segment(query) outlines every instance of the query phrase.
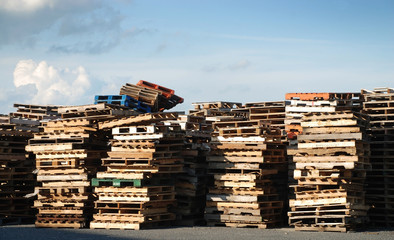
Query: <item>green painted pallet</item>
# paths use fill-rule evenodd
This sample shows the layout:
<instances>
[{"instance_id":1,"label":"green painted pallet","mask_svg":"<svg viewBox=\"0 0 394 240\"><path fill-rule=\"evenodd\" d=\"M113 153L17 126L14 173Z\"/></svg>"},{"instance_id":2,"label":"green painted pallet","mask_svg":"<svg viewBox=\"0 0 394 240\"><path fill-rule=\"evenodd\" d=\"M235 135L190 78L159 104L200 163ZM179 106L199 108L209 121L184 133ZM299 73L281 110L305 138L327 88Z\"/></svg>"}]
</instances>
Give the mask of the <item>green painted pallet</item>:
<instances>
[{"instance_id":1,"label":"green painted pallet","mask_svg":"<svg viewBox=\"0 0 394 240\"><path fill-rule=\"evenodd\" d=\"M123 187L125 186L142 187L143 183L144 183L143 179L103 179L93 178L92 181L92 185L93 187L106 186Z\"/></svg>"}]
</instances>

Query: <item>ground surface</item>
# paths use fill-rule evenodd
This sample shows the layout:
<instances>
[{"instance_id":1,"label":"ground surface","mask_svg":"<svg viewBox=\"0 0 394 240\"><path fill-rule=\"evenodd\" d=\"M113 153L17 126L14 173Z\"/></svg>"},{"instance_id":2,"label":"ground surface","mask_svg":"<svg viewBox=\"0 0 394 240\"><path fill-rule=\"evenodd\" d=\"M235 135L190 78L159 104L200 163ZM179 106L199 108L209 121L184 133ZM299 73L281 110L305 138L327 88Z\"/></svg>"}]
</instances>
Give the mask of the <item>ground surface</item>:
<instances>
[{"instance_id":1,"label":"ground surface","mask_svg":"<svg viewBox=\"0 0 394 240\"><path fill-rule=\"evenodd\" d=\"M0 227L0 240L28 239L31 240L49 240L53 239L60 240L102 240L106 239L123 240L130 239L135 240L150 239L154 240L158 239L173 240L187 239L196 240L212 239L219 240L250 240L270 239L281 240L289 239L308 240L316 240L350 239L359 240L365 239L382 240L394 239L394 229L383 229L371 230L360 232L340 233L318 232L296 232L293 228L270 229L262 229L213 227L189 227L160 229L142 230L137 231L131 230L119 230L63 229L35 228L34 225L23 225L21 226L6 226Z\"/></svg>"}]
</instances>

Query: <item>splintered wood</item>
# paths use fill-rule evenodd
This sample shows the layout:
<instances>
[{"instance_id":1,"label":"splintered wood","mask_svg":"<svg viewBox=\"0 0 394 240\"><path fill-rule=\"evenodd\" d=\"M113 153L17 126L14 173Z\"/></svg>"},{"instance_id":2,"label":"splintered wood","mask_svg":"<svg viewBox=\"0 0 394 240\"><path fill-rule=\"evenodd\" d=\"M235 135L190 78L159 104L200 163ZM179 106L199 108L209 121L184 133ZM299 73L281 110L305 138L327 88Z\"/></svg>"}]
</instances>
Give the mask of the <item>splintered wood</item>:
<instances>
[{"instance_id":1,"label":"splintered wood","mask_svg":"<svg viewBox=\"0 0 394 240\"><path fill-rule=\"evenodd\" d=\"M295 197L290 200L289 224L295 226L295 230L322 231L335 231L344 232L355 229L366 223L368 207L365 202L365 192L364 187L366 175L366 171L369 167L369 144L365 133L368 126L368 116L359 113L348 111L309 113L303 115L301 122L302 131L298 136L298 149L288 149L288 154L293 155L293 160L295 164L294 177L298 184L294 186Z\"/></svg>"},{"instance_id":2,"label":"splintered wood","mask_svg":"<svg viewBox=\"0 0 394 240\"><path fill-rule=\"evenodd\" d=\"M95 204L96 212L93 216L93 220L90 224L90 228L119 229L136 229L167 226L175 220L175 214L169 209L176 205L174 182L174 174L183 172L183 159L181 154L184 143L184 134L178 123L164 123L165 117L160 120L151 116L149 121L145 118L140 118L140 122L135 119L114 120L114 124L122 124L112 128L111 151L108 152L108 157L101 160L106 171L97 172L97 178L91 180L98 198Z\"/></svg>"},{"instance_id":3,"label":"splintered wood","mask_svg":"<svg viewBox=\"0 0 394 240\"><path fill-rule=\"evenodd\" d=\"M205 217L209 226L248 227L263 228L281 226L283 205L283 199L279 194L285 186L287 175L285 156L285 146L281 141L280 129L272 128L269 124L259 120L253 121L242 121L220 122L213 123L214 130L211 145L211 152L208 158L208 173L212 175L214 179L207 195L206 212Z\"/></svg>"}]
</instances>

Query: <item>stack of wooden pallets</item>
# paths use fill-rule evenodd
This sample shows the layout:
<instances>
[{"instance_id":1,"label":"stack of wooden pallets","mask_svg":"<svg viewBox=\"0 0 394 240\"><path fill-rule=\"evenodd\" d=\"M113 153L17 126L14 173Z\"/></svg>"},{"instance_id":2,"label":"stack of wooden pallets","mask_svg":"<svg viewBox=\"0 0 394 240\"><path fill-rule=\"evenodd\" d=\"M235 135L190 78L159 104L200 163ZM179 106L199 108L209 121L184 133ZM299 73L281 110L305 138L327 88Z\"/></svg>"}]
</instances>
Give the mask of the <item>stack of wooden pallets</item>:
<instances>
[{"instance_id":1,"label":"stack of wooden pallets","mask_svg":"<svg viewBox=\"0 0 394 240\"><path fill-rule=\"evenodd\" d=\"M242 118L246 118L244 111L242 114L233 111L242 108L242 103L234 102L230 102L218 101L216 102L202 102L192 103L193 107L194 105L194 110L189 110L189 115L199 116L214 117L221 117L219 116L228 117L237 117L241 116Z\"/></svg>"},{"instance_id":2,"label":"stack of wooden pallets","mask_svg":"<svg viewBox=\"0 0 394 240\"><path fill-rule=\"evenodd\" d=\"M102 128L112 128L111 151L108 152L108 157L102 159L102 165L107 169L97 173L97 178L92 180L92 184L95 188L94 191L99 198L95 203L96 212L90 225L91 228L119 229L136 229L166 226L175 219L175 214L170 211L170 207L175 206L174 174L183 172L183 160L181 154L184 143L184 134L178 124L164 124L165 120L175 120L178 115L170 113L154 113L107 122L103 124Z\"/></svg>"},{"instance_id":3,"label":"stack of wooden pallets","mask_svg":"<svg viewBox=\"0 0 394 240\"><path fill-rule=\"evenodd\" d=\"M59 118L60 116L57 111L59 106L35 105L25 104L14 104L14 106L18 111L10 113L10 123L15 124L15 129L20 130L34 132L39 132L42 122L47 122L48 120L55 119Z\"/></svg>"},{"instance_id":4,"label":"stack of wooden pallets","mask_svg":"<svg viewBox=\"0 0 394 240\"><path fill-rule=\"evenodd\" d=\"M293 173L295 168L291 151L292 149L297 149L297 135L302 133L302 128L301 123L303 115L310 113L327 113L347 110L360 111L362 104L362 98L360 93L287 93L285 97L286 101L287 101L285 109L286 118L285 119L285 130L287 134L288 145L287 147L290 151L287 151L288 166L289 172L289 184L293 185L297 183L293 177ZM289 196L290 198L294 197L293 189L291 188L289 192Z\"/></svg>"},{"instance_id":5,"label":"stack of wooden pallets","mask_svg":"<svg viewBox=\"0 0 394 240\"><path fill-rule=\"evenodd\" d=\"M372 171L367 173L367 201L371 207L369 214L371 222L374 226L383 227L394 227L394 88L377 88L372 91L366 90L361 90L365 100L363 107L363 111L369 115L371 119L369 132L371 136L371 161Z\"/></svg>"},{"instance_id":6,"label":"stack of wooden pallets","mask_svg":"<svg viewBox=\"0 0 394 240\"><path fill-rule=\"evenodd\" d=\"M35 168L34 163L34 158L26 153L25 149L28 139L32 137L33 133L20 130L18 130L15 124L10 123L10 118L7 116L2 116L0 126L0 225L7 224L16 224L29 223L34 221L34 212L31 208L33 201L25 196L33 192L36 180L33 172Z\"/></svg>"},{"instance_id":7,"label":"stack of wooden pallets","mask_svg":"<svg viewBox=\"0 0 394 240\"><path fill-rule=\"evenodd\" d=\"M175 91L171 89L163 87L159 85L142 80L140 80L136 85L128 83L121 88L120 93L121 95L125 95L129 96L135 100L150 107L151 112L155 112L162 111L166 109L170 109L174 107L178 104L184 102L183 98L179 97L180 96L175 95Z\"/></svg>"},{"instance_id":8,"label":"stack of wooden pallets","mask_svg":"<svg viewBox=\"0 0 394 240\"><path fill-rule=\"evenodd\" d=\"M249 120L261 120L268 121L271 123L271 127L279 128L282 130L286 129L285 128L285 119L286 115L285 111L286 101L275 101L271 102L263 102L247 103L245 104L245 108L247 108L249 112Z\"/></svg>"},{"instance_id":9,"label":"stack of wooden pallets","mask_svg":"<svg viewBox=\"0 0 394 240\"><path fill-rule=\"evenodd\" d=\"M87 226L92 216L93 202L94 199L90 181L100 166L100 160L103 154L106 154L107 149L108 133L98 128L100 121L116 118L122 116L135 115L135 112L115 105L101 103L99 104L65 107L58 108L58 113L62 115L63 120L52 120L44 124L43 131L34 134L34 138L30 139L26 150L34 153L36 157L36 166L38 170L37 177L37 182L41 185L35 189L38 197L34 204L38 211L36 222L36 227L66 227L79 228Z\"/></svg>"},{"instance_id":10,"label":"stack of wooden pallets","mask_svg":"<svg viewBox=\"0 0 394 240\"><path fill-rule=\"evenodd\" d=\"M281 142L280 129L271 128L269 124L259 120L253 121L243 121L217 122L213 124L214 131L211 143L211 154L207 157L208 165L208 173L213 175L214 181L207 196L206 211L205 217L209 226L252 227L265 228L279 226L281 222L283 203L278 194L276 188L278 179L287 180L285 156L285 147Z\"/></svg>"},{"instance_id":11,"label":"stack of wooden pallets","mask_svg":"<svg viewBox=\"0 0 394 240\"><path fill-rule=\"evenodd\" d=\"M39 196L34 205L38 210L36 222L36 227L66 227L79 228L87 226L92 214L93 198L90 180L97 170L99 166L102 154L106 152L107 144L107 138L105 134L98 131L98 124L96 120L82 118L80 119L69 119L49 121L44 128L43 132L34 134L34 138L29 140L29 145L25 148L36 155L37 179L40 186L35 189Z\"/></svg>"},{"instance_id":12,"label":"stack of wooden pallets","mask_svg":"<svg viewBox=\"0 0 394 240\"><path fill-rule=\"evenodd\" d=\"M282 137L281 138L282 142L286 145L288 145L287 135L285 131L285 120L286 116L285 107L290 103L287 101L270 101L268 102L260 102L246 103L244 107L248 112L249 120L260 120L264 121L269 122L271 127L280 129ZM284 209L288 209L288 194L289 196L288 185L289 179L292 179L292 171L291 176L287 169L288 179L283 179L278 187L278 193L280 194L280 198L284 200ZM287 213L283 211L283 219L287 218ZM287 156L286 156L286 160L288 163ZM284 224L286 222L284 219Z\"/></svg>"},{"instance_id":13,"label":"stack of wooden pallets","mask_svg":"<svg viewBox=\"0 0 394 240\"><path fill-rule=\"evenodd\" d=\"M176 209L177 219L176 224L184 226L192 226L205 224L204 216L207 181L207 176L206 169L207 165L206 161L206 157L210 150L209 145L211 129L212 129L211 124L206 124L205 117L186 115L179 115L177 122L185 133L185 144L182 153L184 160L184 172L181 174L177 174L176 183L176 193L177 205Z\"/></svg>"},{"instance_id":14,"label":"stack of wooden pallets","mask_svg":"<svg viewBox=\"0 0 394 240\"><path fill-rule=\"evenodd\" d=\"M303 115L307 113L315 112L319 113L326 112L331 112L347 110L361 110L362 104L361 93L287 93L285 97L289 104L286 104L285 112L286 112L285 128L287 132L289 139L296 139L296 135L302 132L302 128L300 124Z\"/></svg>"},{"instance_id":15,"label":"stack of wooden pallets","mask_svg":"<svg viewBox=\"0 0 394 240\"><path fill-rule=\"evenodd\" d=\"M365 202L365 193L364 188L366 172L369 166L369 146L366 135L366 129L368 125L368 116L350 111L338 111L329 113L308 113L301 120L302 133L298 135L298 149L289 149L288 152L292 155L295 163L294 178L297 182L295 189L295 198L290 200L289 224L295 226L296 230L327 231L336 231L345 232L353 229L365 223L368 208Z\"/></svg>"},{"instance_id":16,"label":"stack of wooden pallets","mask_svg":"<svg viewBox=\"0 0 394 240\"><path fill-rule=\"evenodd\" d=\"M94 104L75 106L66 107L62 107L58 108L58 113L61 114L61 118L64 119L77 118L94 119L102 121L106 119L112 119L121 117L126 116L134 116L140 114L133 110L128 107L123 106L114 104L102 103L97 103L99 104Z\"/></svg>"}]
</instances>

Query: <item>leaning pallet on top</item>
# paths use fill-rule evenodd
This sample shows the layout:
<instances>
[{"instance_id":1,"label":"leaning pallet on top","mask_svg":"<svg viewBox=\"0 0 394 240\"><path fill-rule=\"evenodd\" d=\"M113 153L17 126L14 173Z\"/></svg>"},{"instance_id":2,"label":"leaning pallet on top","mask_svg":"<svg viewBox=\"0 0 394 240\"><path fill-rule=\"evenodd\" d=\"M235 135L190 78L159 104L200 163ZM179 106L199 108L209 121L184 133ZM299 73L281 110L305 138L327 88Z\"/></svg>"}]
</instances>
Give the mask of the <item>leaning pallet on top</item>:
<instances>
[{"instance_id":1,"label":"leaning pallet on top","mask_svg":"<svg viewBox=\"0 0 394 240\"><path fill-rule=\"evenodd\" d=\"M25 148L27 141L34 135L30 132L18 130L15 124L10 123L10 116L2 116L0 126L0 225L7 224L18 224L34 222L34 212L31 207L33 203L32 199L25 196L33 192L34 192L35 182L35 176L32 171L35 169L34 162L34 158L26 153Z\"/></svg>"},{"instance_id":2,"label":"leaning pallet on top","mask_svg":"<svg viewBox=\"0 0 394 240\"><path fill-rule=\"evenodd\" d=\"M97 178L92 179L92 184L95 188L94 191L98 198L95 202L95 213L89 228L120 229L137 229L167 226L176 218L171 209L175 204L174 174L182 172L183 164L181 153L184 142L184 134L178 124L165 124L164 121L177 119L177 113L153 113L106 122L102 124L101 128L112 128L111 150L106 158L102 158L102 165L106 170L97 173Z\"/></svg>"},{"instance_id":3,"label":"leaning pallet on top","mask_svg":"<svg viewBox=\"0 0 394 240\"><path fill-rule=\"evenodd\" d=\"M302 133L298 135L298 149L291 149L287 150L294 156L295 167L294 178L298 182L295 186L295 198L290 200L289 224L297 230L320 231L334 231L345 232L366 224L368 207L365 203L365 190L364 190L366 171L369 167L369 146L366 135L366 129L368 125L368 116L350 111L338 111L334 112L310 113L304 115L301 122Z\"/></svg>"},{"instance_id":4,"label":"leaning pallet on top","mask_svg":"<svg viewBox=\"0 0 394 240\"><path fill-rule=\"evenodd\" d=\"M175 187L176 191L177 206L175 210L177 215L176 225L185 226L205 225L204 215L207 183L207 175L206 170L207 166L206 159L210 149L208 145L211 137L212 125L206 123L204 116L180 115L175 122L179 124L185 133L185 142L182 154L184 161L184 170L182 174L177 174Z\"/></svg>"},{"instance_id":5,"label":"leaning pallet on top","mask_svg":"<svg viewBox=\"0 0 394 240\"><path fill-rule=\"evenodd\" d=\"M372 91L366 90L361 90L365 99L363 111L371 117L369 132L371 136L371 160L372 171L367 173L367 201L371 208L369 214L371 224L381 227L394 227L394 88L377 88Z\"/></svg>"},{"instance_id":6,"label":"leaning pallet on top","mask_svg":"<svg viewBox=\"0 0 394 240\"><path fill-rule=\"evenodd\" d=\"M121 88L120 93L121 95L125 95L129 96L139 102L145 104L149 106L151 110L151 112L155 112L162 111L166 109L170 109L174 107L178 104L183 102L183 98L176 95L174 90L170 89L145 81L141 80L136 85L128 83Z\"/></svg>"},{"instance_id":7,"label":"leaning pallet on top","mask_svg":"<svg viewBox=\"0 0 394 240\"><path fill-rule=\"evenodd\" d=\"M94 197L92 191L90 180L94 177L99 166L101 157L106 154L108 137L108 133L98 129L99 122L108 119L116 118L118 116L131 115L135 113L117 106L101 103L103 104L76 106L59 108L58 111L62 116L63 120L57 120L49 121L44 127L42 132L34 134L34 138L29 140L29 145L25 148L36 155L37 181L41 186L35 188L39 198L33 204L38 210L36 222L36 227L64 227L79 228L86 227L91 219L92 215Z\"/></svg>"},{"instance_id":8,"label":"leaning pallet on top","mask_svg":"<svg viewBox=\"0 0 394 240\"><path fill-rule=\"evenodd\" d=\"M214 131L211 142L211 154L207 157L208 165L208 173L213 175L214 181L207 195L206 211L205 218L209 226L250 227L264 228L280 226L281 222L283 206L283 200L279 198L276 187L278 180L286 180L285 146L281 142L280 129L271 128L269 124L259 120L253 121L243 121L217 122L213 124Z\"/></svg>"}]
</instances>

